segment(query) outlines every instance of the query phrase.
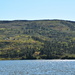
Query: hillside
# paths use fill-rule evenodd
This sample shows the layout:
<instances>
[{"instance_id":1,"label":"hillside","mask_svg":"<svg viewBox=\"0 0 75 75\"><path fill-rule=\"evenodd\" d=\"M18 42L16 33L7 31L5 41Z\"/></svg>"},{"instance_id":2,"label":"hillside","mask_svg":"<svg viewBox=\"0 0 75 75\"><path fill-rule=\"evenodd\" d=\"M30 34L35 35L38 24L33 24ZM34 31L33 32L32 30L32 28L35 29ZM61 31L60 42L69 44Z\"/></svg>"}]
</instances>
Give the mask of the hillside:
<instances>
[{"instance_id":1,"label":"hillside","mask_svg":"<svg viewBox=\"0 0 75 75\"><path fill-rule=\"evenodd\" d=\"M60 20L16 20L12 21L0 21L0 58L1 60L10 59L74 59L75 57L75 23L74 21Z\"/></svg>"}]
</instances>

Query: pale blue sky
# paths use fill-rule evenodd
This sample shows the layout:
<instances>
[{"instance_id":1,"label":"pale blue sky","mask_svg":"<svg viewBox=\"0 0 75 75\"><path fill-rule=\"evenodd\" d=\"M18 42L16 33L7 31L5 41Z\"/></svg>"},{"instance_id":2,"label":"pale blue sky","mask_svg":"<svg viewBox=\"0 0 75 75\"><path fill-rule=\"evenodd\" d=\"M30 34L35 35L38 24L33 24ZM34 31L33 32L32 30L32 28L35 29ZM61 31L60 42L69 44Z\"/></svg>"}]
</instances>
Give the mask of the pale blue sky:
<instances>
[{"instance_id":1,"label":"pale blue sky","mask_svg":"<svg viewBox=\"0 0 75 75\"><path fill-rule=\"evenodd\" d=\"M31 20L46 19L58 19L71 20L75 21L75 0L0 0L0 20Z\"/></svg>"}]
</instances>

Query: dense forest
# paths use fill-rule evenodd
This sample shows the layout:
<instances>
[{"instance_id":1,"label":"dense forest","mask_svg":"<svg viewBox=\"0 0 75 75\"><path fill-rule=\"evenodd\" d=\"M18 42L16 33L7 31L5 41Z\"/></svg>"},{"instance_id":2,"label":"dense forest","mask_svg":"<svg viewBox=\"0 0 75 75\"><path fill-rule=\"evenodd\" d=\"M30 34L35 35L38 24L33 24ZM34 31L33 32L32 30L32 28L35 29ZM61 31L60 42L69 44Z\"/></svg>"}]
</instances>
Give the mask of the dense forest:
<instances>
[{"instance_id":1,"label":"dense forest","mask_svg":"<svg viewBox=\"0 0 75 75\"><path fill-rule=\"evenodd\" d=\"M74 59L75 57L75 23L74 21L60 20L16 20L12 21L0 21L0 60L8 60L12 59L13 60L17 59L17 60L34 59Z\"/></svg>"}]
</instances>

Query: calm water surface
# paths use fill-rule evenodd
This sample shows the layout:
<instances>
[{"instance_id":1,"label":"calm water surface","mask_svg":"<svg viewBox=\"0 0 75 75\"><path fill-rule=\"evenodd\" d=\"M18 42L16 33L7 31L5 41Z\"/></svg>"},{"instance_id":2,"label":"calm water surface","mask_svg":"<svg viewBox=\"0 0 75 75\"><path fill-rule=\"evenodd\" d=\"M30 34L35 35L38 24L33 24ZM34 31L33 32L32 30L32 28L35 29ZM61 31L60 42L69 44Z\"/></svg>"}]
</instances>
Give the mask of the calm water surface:
<instances>
[{"instance_id":1,"label":"calm water surface","mask_svg":"<svg viewBox=\"0 0 75 75\"><path fill-rule=\"evenodd\" d=\"M9 60L7 61L0 61L0 75L75 75L75 60Z\"/></svg>"}]
</instances>

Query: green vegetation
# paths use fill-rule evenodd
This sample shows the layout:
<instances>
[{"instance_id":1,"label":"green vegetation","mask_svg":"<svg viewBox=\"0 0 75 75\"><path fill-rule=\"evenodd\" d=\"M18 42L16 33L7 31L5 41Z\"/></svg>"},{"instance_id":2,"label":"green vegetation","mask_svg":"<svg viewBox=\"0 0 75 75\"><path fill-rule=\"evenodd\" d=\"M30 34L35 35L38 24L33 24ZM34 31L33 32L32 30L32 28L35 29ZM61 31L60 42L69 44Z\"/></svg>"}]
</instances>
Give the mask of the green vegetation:
<instances>
[{"instance_id":1,"label":"green vegetation","mask_svg":"<svg viewBox=\"0 0 75 75\"><path fill-rule=\"evenodd\" d=\"M15 60L21 59L19 60L30 59L75 59L75 22L73 21L57 20L36 20L32 21L24 20L17 20L13 21L0 21L0 60L10 60L10 59L14 60L17 59Z\"/></svg>"}]
</instances>

